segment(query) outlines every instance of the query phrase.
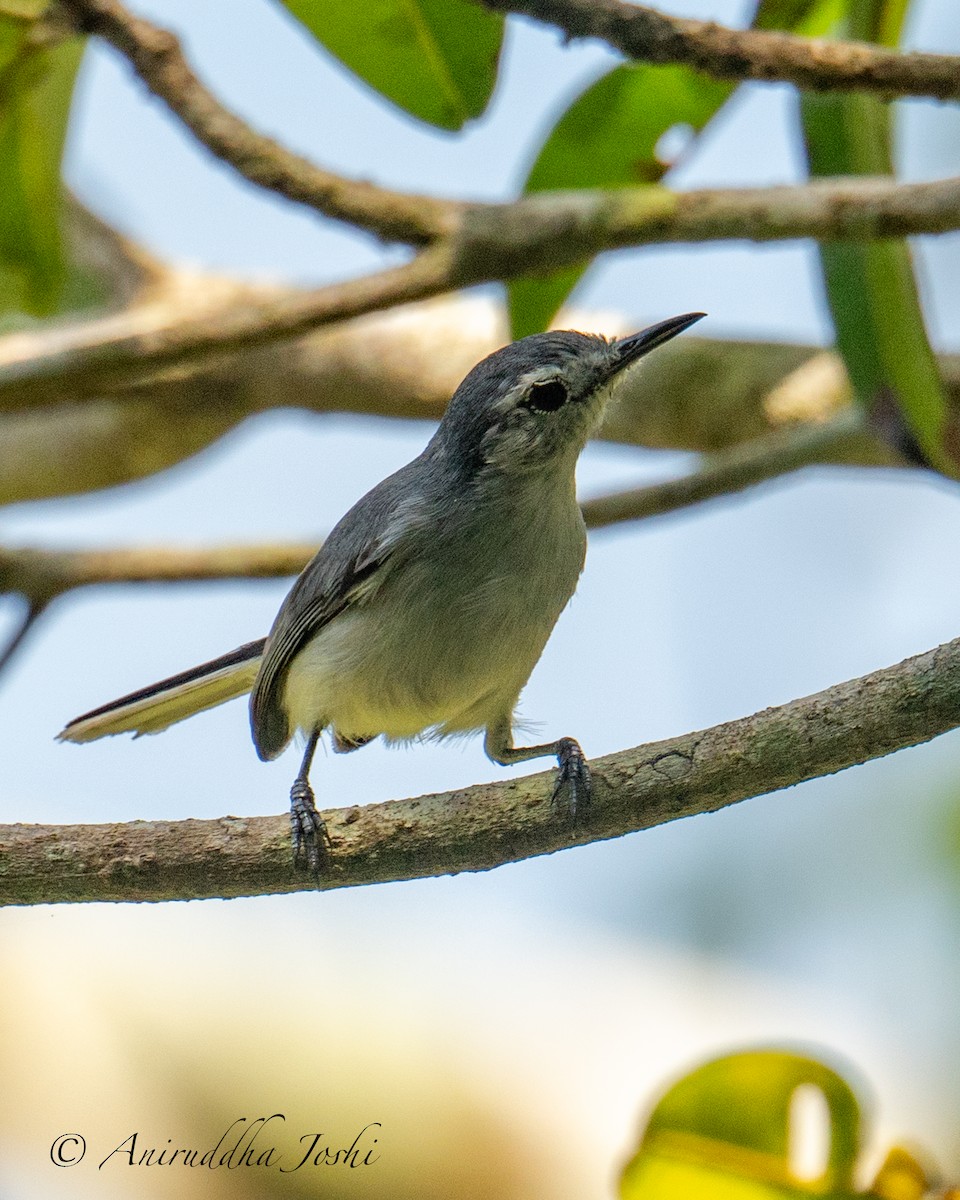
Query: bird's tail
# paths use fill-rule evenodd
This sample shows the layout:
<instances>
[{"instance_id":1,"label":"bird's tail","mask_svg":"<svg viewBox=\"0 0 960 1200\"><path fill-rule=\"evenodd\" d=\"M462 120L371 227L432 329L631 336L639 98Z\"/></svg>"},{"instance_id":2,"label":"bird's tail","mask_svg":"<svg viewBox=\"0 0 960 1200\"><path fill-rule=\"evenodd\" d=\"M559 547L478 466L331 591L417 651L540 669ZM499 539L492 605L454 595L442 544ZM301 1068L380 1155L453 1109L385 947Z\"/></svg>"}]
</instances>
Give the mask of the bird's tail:
<instances>
[{"instance_id":1,"label":"bird's tail","mask_svg":"<svg viewBox=\"0 0 960 1200\"><path fill-rule=\"evenodd\" d=\"M69 722L58 736L58 740L82 743L117 733L132 732L136 736L156 733L181 720L250 691L256 677L265 642L261 638L218 658L106 704Z\"/></svg>"}]
</instances>

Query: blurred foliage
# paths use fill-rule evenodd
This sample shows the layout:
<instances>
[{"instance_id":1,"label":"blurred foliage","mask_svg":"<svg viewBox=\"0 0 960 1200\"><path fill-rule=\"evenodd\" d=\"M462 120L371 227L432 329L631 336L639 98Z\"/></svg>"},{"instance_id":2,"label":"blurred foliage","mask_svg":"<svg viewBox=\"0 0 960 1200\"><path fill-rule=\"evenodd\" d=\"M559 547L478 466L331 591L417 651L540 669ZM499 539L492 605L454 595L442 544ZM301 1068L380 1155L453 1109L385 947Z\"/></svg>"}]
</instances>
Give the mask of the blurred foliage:
<instances>
[{"instance_id":1,"label":"blurred foliage","mask_svg":"<svg viewBox=\"0 0 960 1200\"><path fill-rule=\"evenodd\" d=\"M855 1172L861 1147L861 1111L856 1095L841 1075L814 1059L783 1051L765 1050L737 1053L708 1062L674 1084L655 1106L636 1152L623 1171L620 1187L621 1200L682 1200L694 1196L719 1200L796 1200L801 1197L881 1197L885 1200L918 1200L929 1188L925 1172L914 1156L902 1147L892 1148L872 1185L863 1193L856 1188ZM814 1089L824 1103L827 1119L826 1152L820 1173L810 1178L801 1177L796 1164L801 1145L794 1107L803 1090Z\"/></svg>"},{"instance_id":2,"label":"blurred foliage","mask_svg":"<svg viewBox=\"0 0 960 1200\"><path fill-rule=\"evenodd\" d=\"M545 138L522 187L525 193L565 189L654 185L693 154L704 129L737 90L736 85L722 82L687 67L626 64L614 69L587 88L560 117ZM586 270L586 264L549 275L512 281L507 288L512 335L517 338L547 328ZM803 27L805 33L818 34L829 28L841 0L759 0L752 26L767 29Z\"/></svg>"},{"instance_id":3,"label":"blurred foliage","mask_svg":"<svg viewBox=\"0 0 960 1200\"><path fill-rule=\"evenodd\" d=\"M56 312L63 301L68 274L62 246L60 166L75 79L83 49L82 39L73 38L53 44L32 40L31 32L45 5L24 0L6 0L0 8L0 311L17 310L40 316Z\"/></svg>"},{"instance_id":4,"label":"blurred foliage","mask_svg":"<svg viewBox=\"0 0 960 1200\"><path fill-rule=\"evenodd\" d=\"M367 0L359 4L352 0L284 0L285 5L344 66L403 110L424 121L449 130L460 130L468 120L481 116L491 96L496 78L503 33L503 18L465 0Z\"/></svg>"},{"instance_id":5,"label":"blurred foliage","mask_svg":"<svg viewBox=\"0 0 960 1200\"><path fill-rule=\"evenodd\" d=\"M615 68L580 95L555 124L540 149L524 185L524 192L596 187L621 187L655 183L691 152L698 135L731 95L735 87L681 66L656 67L630 64ZM514 280L507 287L512 335L517 338L546 328L587 268L579 265L547 276ZM673 155L664 141L671 132L683 140Z\"/></svg>"},{"instance_id":6,"label":"blurred foliage","mask_svg":"<svg viewBox=\"0 0 960 1200\"><path fill-rule=\"evenodd\" d=\"M820 257L827 296L836 331L837 346L844 359L858 402L869 415L887 416L889 407L900 419L925 460L946 474L960 475L960 457L948 453L948 405L934 355L927 337L910 247L904 239L869 242L820 244ZM803 131L811 175L827 177L846 175L894 175L891 105L870 94L803 95L801 102ZM848 0L845 12L830 30L835 36L898 45L907 10L906 0Z\"/></svg>"}]
</instances>

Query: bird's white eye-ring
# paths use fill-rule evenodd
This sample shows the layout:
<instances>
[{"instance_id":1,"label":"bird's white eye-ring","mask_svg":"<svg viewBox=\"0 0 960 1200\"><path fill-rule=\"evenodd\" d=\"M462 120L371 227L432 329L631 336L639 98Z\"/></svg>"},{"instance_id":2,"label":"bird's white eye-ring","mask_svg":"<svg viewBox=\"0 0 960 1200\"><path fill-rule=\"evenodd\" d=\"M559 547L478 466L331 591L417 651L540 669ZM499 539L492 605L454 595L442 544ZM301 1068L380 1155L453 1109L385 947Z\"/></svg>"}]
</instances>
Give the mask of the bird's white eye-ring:
<instances>
[{"instance_id":1,"label":"bird's white eye-ring","mask_svg":"<svg viewBox=\"0 0 960 1200\"><path fill-rule=\"evenodd\" d=\"M569 395L566 387L560 380L554 379L532 385L524 401L527 406L536 411L543 412L554 412L558 410L567 402Z\"/></svg>"}]
</instances>

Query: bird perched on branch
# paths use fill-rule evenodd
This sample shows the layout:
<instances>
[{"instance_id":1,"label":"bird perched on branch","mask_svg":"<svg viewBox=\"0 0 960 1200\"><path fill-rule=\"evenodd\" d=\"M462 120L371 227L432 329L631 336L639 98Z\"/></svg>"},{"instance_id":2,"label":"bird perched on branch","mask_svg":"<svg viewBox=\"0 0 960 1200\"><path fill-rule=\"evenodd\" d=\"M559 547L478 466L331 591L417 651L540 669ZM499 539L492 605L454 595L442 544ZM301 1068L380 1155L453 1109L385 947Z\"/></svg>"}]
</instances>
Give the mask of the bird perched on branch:
<instances>
[{"instance_id":1,"label":"bird perched on branch","mask_svg":"<svg viewBox=\"0 0 960 1200\"><path fill-rule=\"evenodd\" d=\"M537 334L508 345L477 364L458 387L433 437L418 457L372 489L349 510L293 585L267 637L77 717L58 736L79 743L116 733L153 734L176 722L249 691L253 742L262 760L278 757L298 730L306 736L305 753L290 795L294 860L319 874L330 845L307 778L319 738L328 729L336 751L351 751L382 735L390 742L484 731L486 754L502 766L552 754L560 765L552 799L575 815L589 801L589 771L580 745L570 737L526 748L513 745L513 710L558 618L573 593L584 562L587 535L575 495L574 471L580 452L597 428L614 385L629 366L700 319L702 312L669 319L631 336L615 339L569 331Z\"/></svg>"}]
</instances>

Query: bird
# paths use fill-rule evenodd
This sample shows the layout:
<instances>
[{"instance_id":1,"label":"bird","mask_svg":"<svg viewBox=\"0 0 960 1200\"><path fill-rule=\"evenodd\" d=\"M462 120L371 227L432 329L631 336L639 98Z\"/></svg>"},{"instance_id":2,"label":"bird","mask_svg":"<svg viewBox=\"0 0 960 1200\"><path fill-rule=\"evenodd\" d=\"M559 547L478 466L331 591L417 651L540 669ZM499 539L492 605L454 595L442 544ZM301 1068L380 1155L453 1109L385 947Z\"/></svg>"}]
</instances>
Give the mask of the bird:
<instances>
[{"instance_id":1,"label":"bird","mask_svg":"<svg viewBox=\"0 0 960 1200\"><path fill-rule=\"evenodd\" d=\"M458 386L432 437L419 456L367 492L342 518L286 594L269 634L208 662L129 694L73 719L57 737L78 744L116 733L150 734L248 692L252 740L261 760L274 760L299 732L306 739L301 764L289 796L293 863L320 876L333 848L308 778L320 736L327 731L336 752L354 751L381 735L389 743L483 732L485 754L501 766L553 755L559 764L551 802L575 819L589 804L591 776L580 744L570 736L533 746L515 746L512 732L518 699L579 579L585 560L587 534L574 489L578 456L599 426L610 396L628 368L706 315L697 311L670 318L624 338L567 330L533 334L500 348L477 364Z\"/></svg>"}]
</instances>

